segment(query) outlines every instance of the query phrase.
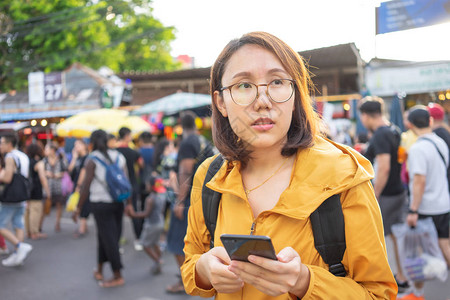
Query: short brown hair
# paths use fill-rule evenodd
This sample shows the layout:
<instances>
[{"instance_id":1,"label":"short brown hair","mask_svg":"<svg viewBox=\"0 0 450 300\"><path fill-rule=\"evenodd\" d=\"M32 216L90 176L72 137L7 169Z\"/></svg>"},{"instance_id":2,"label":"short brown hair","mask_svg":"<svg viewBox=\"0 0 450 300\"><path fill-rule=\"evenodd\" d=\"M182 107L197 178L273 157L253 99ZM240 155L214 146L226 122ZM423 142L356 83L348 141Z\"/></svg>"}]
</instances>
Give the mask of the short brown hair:
<instances>
[{"instance_id":1,"label":"short brown hair","mask_svg":"<svg viewBox=\"0 0 450 300\"><path fill-rule=\"evenodd\" d=\"M318 132L318 117L313 108L310 93L312 86L310 76L302 57L289 46L278 38L268 33L262 32L251 32L229 42L219 55L211 69L210 93L213 97L214 91L219 91L222 87L222 80L228 61L239 49L245 45L257 45L273 53L280 61L295 82L294 86L295 90L294 109L291 124L287 134L287 141L282 150L281 154L284 156L289 156L293 154L300 148L307 148L313 146L315 137ZM214 143L218 150L229 160L238 160L245 163L247 162L251 153L246 146L233 131L227 117L223 117L213 100L212 102L212 131Z\"/></svg>"}]
</instances>

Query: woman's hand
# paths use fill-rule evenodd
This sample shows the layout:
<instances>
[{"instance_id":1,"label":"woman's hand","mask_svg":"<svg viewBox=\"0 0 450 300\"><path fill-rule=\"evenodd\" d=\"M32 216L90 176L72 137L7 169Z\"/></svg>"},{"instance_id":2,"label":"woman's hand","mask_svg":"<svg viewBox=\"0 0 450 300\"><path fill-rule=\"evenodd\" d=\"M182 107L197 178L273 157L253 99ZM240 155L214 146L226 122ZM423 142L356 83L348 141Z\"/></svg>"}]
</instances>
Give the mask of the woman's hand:
<instances>
[{"instance_id":1,"label":"woman's hand","mask_svg":"<svg viewBox=\"0 0 450 300\"><path fill-rule=\"evenodd\" d=\"M231 261L226 251L223 247L215 247L203 255L202 255L196 264L196 282L198 286L205 289L210 289L212 286L218 293L233 293L242 289L244 283L238 276L229 270L229 266Z\"/></svg>"},{"instance_id":2,"label":"woman's hand","mask_svg":"<svg viewBox=\"0 0 450 300\"><path fill-rule=\"evenodd\" d=\"M286 247L277 254L278 261L266 258L250 255L249 258L250 263L233 260L228 270L230 270L245 282L252 285L265 294L276 297L283 294L290 293L302 298L305 294L309 286L310 278L309 269L301 263L300 255L291 247Z\"/></svg>"}]
</instances>

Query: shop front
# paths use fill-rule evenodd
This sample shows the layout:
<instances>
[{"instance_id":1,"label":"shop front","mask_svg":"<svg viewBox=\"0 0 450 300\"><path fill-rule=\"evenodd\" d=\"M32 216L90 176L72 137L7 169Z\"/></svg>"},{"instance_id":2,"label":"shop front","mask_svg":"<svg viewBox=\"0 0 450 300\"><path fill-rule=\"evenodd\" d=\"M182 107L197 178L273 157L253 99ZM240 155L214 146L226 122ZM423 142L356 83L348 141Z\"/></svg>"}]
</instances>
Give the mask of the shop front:
<instances>
[{"instance_id":1,"label":"shop front","mask_svg":"<svg viewBox=\"0 0 450 300\"><path fill-rule=\"evenodd\" d=\"M450 61L421 62L397 61L373 59L366 67L365 72L365 81L367 88L371 95L379 96L387 100L388 107L394 97L399 97L402 103L402 109L408 109L417 104L426 105L431 102L438 103L444 107L447 115L450 111Z\"/></svg>"}]
</instances>

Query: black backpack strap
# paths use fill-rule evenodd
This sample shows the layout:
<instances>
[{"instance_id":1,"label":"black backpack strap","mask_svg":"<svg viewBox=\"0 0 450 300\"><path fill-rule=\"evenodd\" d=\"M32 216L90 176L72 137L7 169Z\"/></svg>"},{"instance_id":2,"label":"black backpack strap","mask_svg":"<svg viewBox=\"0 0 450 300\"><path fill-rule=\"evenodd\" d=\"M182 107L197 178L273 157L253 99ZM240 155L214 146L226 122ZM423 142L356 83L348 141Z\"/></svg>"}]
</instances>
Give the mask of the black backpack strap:
<instances>
[{"instance_id":1,"label":"black backpack strap","mask_svg":"<svg viewBox=\"0 0 450 300\"><path fill-rule=\"evenodd\" d=\"M218 171L221 167L224 161L223 156L219 154L213 161L210 165L207 172L203 185L202 192L202 203L203 213L205 221L206 226L209 232L211 237L210 242L210 247L213 248L214 246L214 235L215 231L219 205L221 198L221 193L212 190L206 186L206 183L210 181Z\"/></svg>"},{"instance_id":2,"label":"black backpack strap","mask_svg":"<svg viewBox=\"0 0 450 300\"><path fill-rule=\"evenodd\" d=\"M433 144L440 156L444 164L447 168L450 167L450 164L447 165L447 163L444 156L443 155L434 141L430 139L425 137L422 137L419 139L428 141Z\"/></svg>"},{"instance_id":3,"label":"black backpack strap","mask_svg":"<svg viewBox=\"0 0 450 300\"><path fill-rule=\"evenodd\" d=\"M323 202L310 216L314 238L315 247L323 259L329 266L329 270L334 276L346 277L346 272L342 262L341 263L346 247L344 218L340 201L340 194L332 196Z\"/></svg>"}]
</instances>

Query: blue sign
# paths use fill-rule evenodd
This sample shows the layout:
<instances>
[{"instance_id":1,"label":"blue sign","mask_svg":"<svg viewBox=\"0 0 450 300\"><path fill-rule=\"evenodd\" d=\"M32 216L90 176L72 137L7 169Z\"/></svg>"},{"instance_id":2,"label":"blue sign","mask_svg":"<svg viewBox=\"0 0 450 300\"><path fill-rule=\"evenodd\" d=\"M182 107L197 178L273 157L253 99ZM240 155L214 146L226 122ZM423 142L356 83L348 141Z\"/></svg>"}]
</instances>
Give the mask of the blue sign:
<instances>
[{"instance_id":1,"label":"blue sign","mask_svg":"<svg viewBox=\"0 0 450 300\"><path fill-rule=\"evenodd\" d=\"M377 15L376 18L377 25L376 34L381 34L398 31L434 25L441 23L450 21L450 0L392 0L394 1L383 2L376 10Z\"/></svg>"}]
</instances>

